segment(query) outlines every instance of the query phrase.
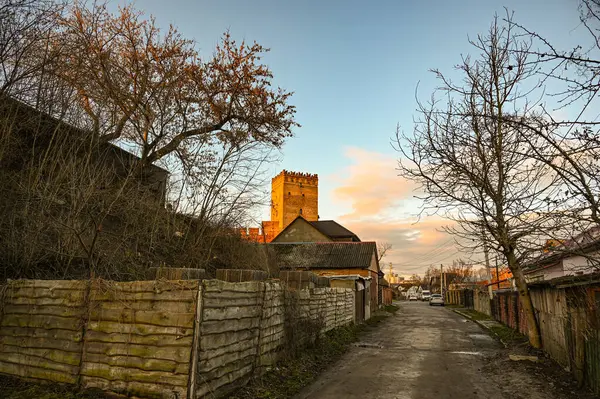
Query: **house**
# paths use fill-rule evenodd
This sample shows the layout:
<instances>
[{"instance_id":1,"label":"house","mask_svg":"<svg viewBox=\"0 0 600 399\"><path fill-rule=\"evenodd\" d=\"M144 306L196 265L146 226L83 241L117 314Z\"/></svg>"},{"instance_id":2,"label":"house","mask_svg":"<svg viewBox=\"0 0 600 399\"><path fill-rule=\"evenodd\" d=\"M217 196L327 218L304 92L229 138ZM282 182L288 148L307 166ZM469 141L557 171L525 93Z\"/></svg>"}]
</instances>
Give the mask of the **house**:
<instances>
[{"instance_id":1,"label":"house","mask_svg":"<svg viewBox=\"0 0 600 399\"><path fill-rule=\"evenodd\" d=\"M376 242L298 242L294 243L274 242L267 245L270 261L274 262L282 271L291 270L305 270L330 279L332 287L343 287L356 289L357 320L369 319L371 313L379 307L379 282L380 272L377 254Z\"/></svg>"},{"instance_id":2,"label":"house","mask_svg":"<svg viewBox=\"0 0 600 399\"><path fill-rule=\"evenodd\" d=\"M338 223L332 220L318 221L308 221L303 216L299 215L270 241L282 243L288 242L360 242L358 236Z\"/></svg>"},{"instance_id":3,"label":"house","mask_svg":"<svg viewBox=\"0 0 600 399\"><path fill-rule=\"evenodd\" d=\"M559 241L555 240L545 245L541 255L535 260L524 266L524 272L527 282L533 282L544 281L566 276L573 276L591 274L600 272L600 227L594 227L583 232L571 239Z\"/></svg>"}]
</instances>

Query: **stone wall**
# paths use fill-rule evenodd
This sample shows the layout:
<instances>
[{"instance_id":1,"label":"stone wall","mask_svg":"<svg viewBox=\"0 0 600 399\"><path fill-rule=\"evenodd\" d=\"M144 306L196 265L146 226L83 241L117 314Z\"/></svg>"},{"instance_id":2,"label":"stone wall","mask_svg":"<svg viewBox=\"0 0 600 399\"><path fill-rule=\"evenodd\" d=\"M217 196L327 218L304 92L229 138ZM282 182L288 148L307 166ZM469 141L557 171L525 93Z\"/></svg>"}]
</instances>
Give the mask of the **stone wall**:
<instances>
[{"instance_id":1,"label":"stone wall","mask_svg":"<svg viewBox=\"0 0 600 399\"><path fill-rule=\"evenodd\" d=\"M0 372L26 378L74 384L82 388L97 388L139 398L186 398L223 397L273 365L288 347L337 327L354 322L354 291L346 288L317 288L291 291L277 280L232 283L218 280L111 282L101 280L83 281L12 281L1 287L2 297L0 320Z\"/></svg>"}]
</instances>

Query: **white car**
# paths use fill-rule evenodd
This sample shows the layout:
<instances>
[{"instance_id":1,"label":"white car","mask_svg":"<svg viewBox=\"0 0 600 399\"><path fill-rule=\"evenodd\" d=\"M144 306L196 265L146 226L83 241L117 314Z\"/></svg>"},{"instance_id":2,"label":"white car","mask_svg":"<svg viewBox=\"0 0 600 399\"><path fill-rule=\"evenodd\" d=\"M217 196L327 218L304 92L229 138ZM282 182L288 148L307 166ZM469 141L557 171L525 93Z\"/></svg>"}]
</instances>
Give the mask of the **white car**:
<instances>
[{"instance_id":1,"label":"white car","mask_svg":"<svg viewBox=\"0 0 600 399\"><path fill-rule=\"evenodd\" d=\"M425 291L422 291L422 298L421 296L422 301L429 301L431 297L431 292L427 290L423 290Z\"/></svg>"},{"instance_id":2,"label":"white car","mask_svg":"<svg viewBox=\"0 0 600 399\"><path fill-rule=\"evenodd\" d=\"M408 299L410 300L408 301L418 301L418 298L416 294L410 294Z\"/></svg>"},{"instance_id":3,"label":"white car","mask_svg":"<svg viewBox=\"0 0 600 399\"><path fill-rule=\"evenodd\" d=\"M432 294L428 304L431 306L436 305L445 306L445 302L444 299L441 294Z\"/></svg>"}]
</instances>

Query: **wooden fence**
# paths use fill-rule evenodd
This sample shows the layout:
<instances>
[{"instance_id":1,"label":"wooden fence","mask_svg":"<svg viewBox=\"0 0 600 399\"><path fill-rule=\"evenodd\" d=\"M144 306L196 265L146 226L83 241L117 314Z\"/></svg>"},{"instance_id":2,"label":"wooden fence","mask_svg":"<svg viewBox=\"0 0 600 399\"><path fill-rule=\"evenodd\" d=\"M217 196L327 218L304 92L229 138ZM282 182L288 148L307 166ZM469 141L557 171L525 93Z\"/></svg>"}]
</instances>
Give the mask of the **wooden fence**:
<instances>
[{"instance_id":1,"label":"wooden fence","mask_svg":"<svg viewBox=\"0 0 600 399\"><path fill-rule=\"evenodd\" d=\"M83 388L97 388L139 398L187 398L222 397L272 366L287 345L293 344L305 325L317 326L317 334L354 322L354 291L346 288L317 288L302 290L291 290L277 281L228 282L216 280L110 282L101 280L83 281L25 281L11 281L0 289L2 296L0 311L0 373L33 379L73 384ZM290 331L294 332L294 342L290 342Z\"/></svg>"},{"instance_id":2,"label":"wooden fence","mask_svg":"<svg viewBox=\"0 0 600 399\"><path fill-rule=\"evenodd\" d=\"M548 355L573 374L578 381L587 385L600 395L600 282L589 276L580 276L572 278L563 278L530 285L530 292L539 324L543 348ZM505 290L494 292L494 298L490 301L488 293L483 291L471 291L473 296L473 306L468 306L488 315L525 335L528 330L527 322L517 292ZM449 291L446 296L447 302L465 305L465 298L469 295L461 291Z\"/></svg>"}]
</instances>

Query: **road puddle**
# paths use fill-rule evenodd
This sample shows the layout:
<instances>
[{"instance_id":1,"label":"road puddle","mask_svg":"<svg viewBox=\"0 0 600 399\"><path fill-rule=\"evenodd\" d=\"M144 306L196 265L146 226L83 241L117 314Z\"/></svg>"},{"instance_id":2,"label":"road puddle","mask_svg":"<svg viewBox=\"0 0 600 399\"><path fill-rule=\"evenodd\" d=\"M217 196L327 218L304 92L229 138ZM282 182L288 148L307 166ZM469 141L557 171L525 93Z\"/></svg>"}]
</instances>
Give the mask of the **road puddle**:
<instances>
[{"instance_id":1,"label":"road puddle","mask_svg":"<svg viewBox=\"0 0 600 399\"><path fill-rule=\"evenodd\" d=\"M453 354L457 354L470 355L479 356L484 355L480 352L464 351L452 351L454 352L449 352Z\"/></svg>"}]
</instances>

